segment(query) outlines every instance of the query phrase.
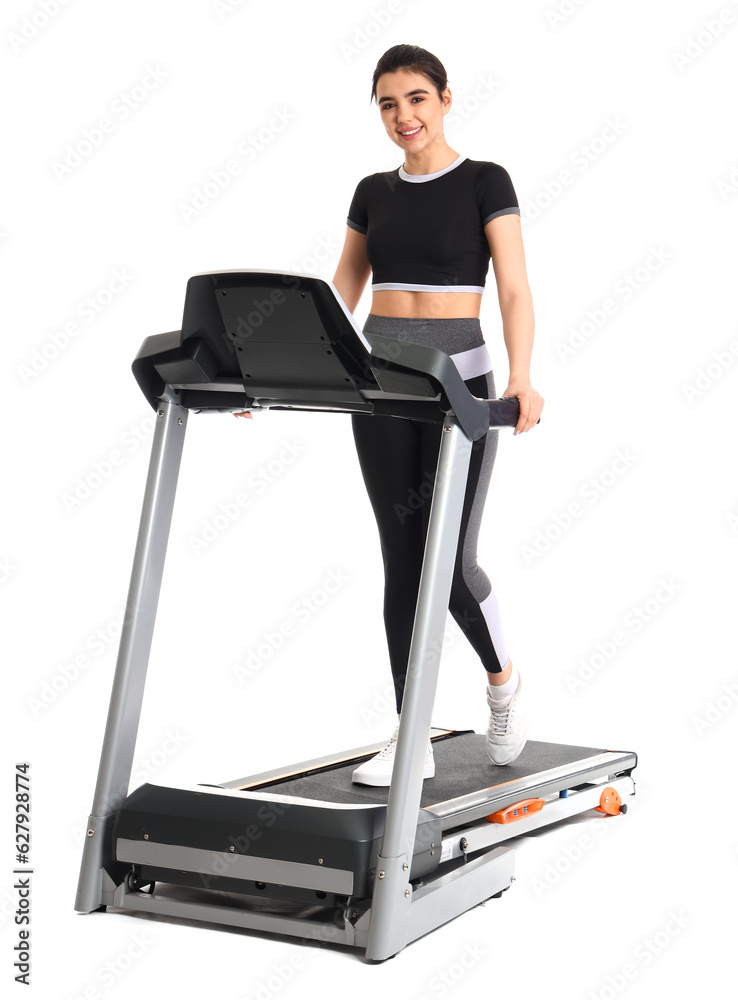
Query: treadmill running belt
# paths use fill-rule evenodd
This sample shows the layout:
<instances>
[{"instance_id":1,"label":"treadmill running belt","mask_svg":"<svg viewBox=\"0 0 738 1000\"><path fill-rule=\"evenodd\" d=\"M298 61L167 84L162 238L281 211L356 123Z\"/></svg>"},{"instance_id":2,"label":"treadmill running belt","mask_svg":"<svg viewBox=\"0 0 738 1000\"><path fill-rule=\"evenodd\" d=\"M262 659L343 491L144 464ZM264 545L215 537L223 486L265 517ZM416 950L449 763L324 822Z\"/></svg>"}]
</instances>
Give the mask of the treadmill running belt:
<instances>
[{"instance_id":1,"label":"treadmill running belt","mask_svg":"<svg viewBox=\"0 0 738 1000\"><path fill-rule=\"evenodd\" d=\"M488 759L484 734L465 733L454 738L441 738L432 740L436 770L435 777L424 779L421 800L422 808L491 786L500 785L549 769L608 752L602 749L529 741L520 756L511 764L499 767ZM271 779L262 784L250 785L246 791L268 789L276 793L338 803L359 804L369 802L387 803L389 787L378 787L353 783L350 776L359 763L355 758L349 764L283 781Z\"/></svg>"}]
</instances>

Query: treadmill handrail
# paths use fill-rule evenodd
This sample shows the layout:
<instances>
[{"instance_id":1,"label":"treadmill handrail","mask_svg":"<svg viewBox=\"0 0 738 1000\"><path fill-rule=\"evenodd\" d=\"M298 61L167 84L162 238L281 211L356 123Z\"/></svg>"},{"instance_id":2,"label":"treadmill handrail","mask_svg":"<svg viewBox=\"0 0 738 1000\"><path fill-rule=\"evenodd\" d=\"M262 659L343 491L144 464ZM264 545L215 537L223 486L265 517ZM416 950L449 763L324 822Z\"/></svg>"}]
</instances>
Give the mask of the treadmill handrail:
<instances>
[{"instance_id":1,"label":"treadmill handrail","mask_svg":"<svg viewBox=\"0 0 738 1000\"><path fill-rule=\"evenodd\" d=\"M412 417L416 405L419 419L433 419L432 400L438 400L438 420L453 409L465 433L475 441L492 427L515 426L520 415L517 399L485 401L471 394L450 356L437 348L364 333L330 281L297 272L244 269L201 273L188 279L181 330L146 337L132 364L135 379L155 410L170 386L180 405L197 410L232 410L284 406L310 399L310 408L349 412L379 412ZM303 396L294 384L296 362L307 352L319 374ZM251 371L249 351L261 360L260 387L248 384L242 372ZM279 367L292 345L294 349L288 377ZM322 400L320 384L331 385ZM325 383L321 383L320 370L325 362ZM275 361L268 351L282 352ZM337 383L345 385L345 391L336 388Z\"/></svg>"}]
</instances>

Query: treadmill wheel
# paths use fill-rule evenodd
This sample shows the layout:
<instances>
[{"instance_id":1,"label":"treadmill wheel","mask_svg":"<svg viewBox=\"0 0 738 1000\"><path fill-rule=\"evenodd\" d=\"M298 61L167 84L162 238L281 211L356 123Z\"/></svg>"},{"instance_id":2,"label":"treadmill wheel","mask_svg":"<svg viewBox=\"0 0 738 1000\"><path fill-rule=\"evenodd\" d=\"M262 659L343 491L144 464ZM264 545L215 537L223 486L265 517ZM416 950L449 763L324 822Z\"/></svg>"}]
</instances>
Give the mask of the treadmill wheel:
<instances>
[{"instance_id":1,"label":"treadmill wheel","mask_svg":"<svg viewBox=\"0 0 738 1000\"><path fill-rule=\"evenodd\" d=\"M146 880L142 879L139 872L134 868L126 874L125 881L126 886L129 891L140 891L143 886L151 886L148 890L148 894L153 894L155 883L154 881Z\"/></svg>"}]
</instances>

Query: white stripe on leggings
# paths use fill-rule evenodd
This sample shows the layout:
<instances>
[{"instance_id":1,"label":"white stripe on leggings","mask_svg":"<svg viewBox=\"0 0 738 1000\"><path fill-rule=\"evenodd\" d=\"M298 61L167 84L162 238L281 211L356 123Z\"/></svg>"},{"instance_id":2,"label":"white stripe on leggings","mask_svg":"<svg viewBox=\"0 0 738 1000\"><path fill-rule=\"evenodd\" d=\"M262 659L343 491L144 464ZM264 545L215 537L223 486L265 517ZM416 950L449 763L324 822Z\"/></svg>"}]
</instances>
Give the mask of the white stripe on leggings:
<instances>
[{"instance_id":1,"label":"white stripe on leggings","mask_svg":"<svg viewBox=\"0 0 738 1000\"><path fill-rule=\"evenodd\" d=\"M503 634L498 601L493 590L479 605L484 616L494 648L503 669L507 666L509 655L506 641Z\"/></svg>"},{"instance_id":2,"label":"white stripe on leggings","mask_svg":"<svg viewBox=\"0 0 738 1000\"><path fill-rule=\"evenodd\" d=\"M482 344L476 348L450 355L456 366L463 380L467 380L476 376L488 373L492 367L491 360L486 345Z\"/></svg>"}]
</instances>

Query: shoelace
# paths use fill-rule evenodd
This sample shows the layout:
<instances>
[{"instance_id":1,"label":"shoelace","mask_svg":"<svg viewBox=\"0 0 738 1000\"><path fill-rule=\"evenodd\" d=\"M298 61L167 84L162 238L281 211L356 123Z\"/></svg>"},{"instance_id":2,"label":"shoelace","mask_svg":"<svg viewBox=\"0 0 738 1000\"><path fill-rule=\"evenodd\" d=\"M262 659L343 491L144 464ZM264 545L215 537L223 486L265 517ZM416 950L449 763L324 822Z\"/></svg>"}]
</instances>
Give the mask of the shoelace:
<instances>
[{"instance_id":1,"label":"shoelace","mask_svg":"<svg viewBox=\"0 0 738 1000\"><path fill-rule=\"evenodd\" d=\"M387 746L381 750L378 756L380 759L385 760L389 759L394 756L394 753L396 748L397 738L393 736Z\"/></svg>"},{"instance_id":2,"label":"shoelace","mask_svg":"<svg viewBox=\"0 0 738 1000\"><path fill-rule=\"evenodd\" d=\"M492 731L493 735L498 735L502 736L507 734L511 719L510 710L512 702L512 697L498 705L493 702L491 709Z\"/></svg>"}]
</instances>

